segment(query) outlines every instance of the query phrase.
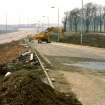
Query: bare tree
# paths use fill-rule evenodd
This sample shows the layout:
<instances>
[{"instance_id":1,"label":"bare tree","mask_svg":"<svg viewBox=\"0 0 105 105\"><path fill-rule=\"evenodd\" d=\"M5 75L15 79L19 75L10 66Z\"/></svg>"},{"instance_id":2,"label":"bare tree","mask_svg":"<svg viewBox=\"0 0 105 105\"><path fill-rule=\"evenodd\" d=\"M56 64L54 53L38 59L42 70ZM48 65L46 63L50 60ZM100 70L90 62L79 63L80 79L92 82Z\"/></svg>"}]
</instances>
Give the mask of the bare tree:
<instances>
[{"instance_id":1,"label":"bare tree","mask_svg":"<svg viewBox=\"0 0 105 105\"><path fill-rule=\"evenodd\" d=\"M86 4L84 9L85 11L86 24L86 32L89 32L89 26L91 22L92 16L92 12L93 4L91 3L87 3L89 4Z\"/></svg>"},{"instance_id":2,"label":"bare tree","mask_svg":"<svg viewBox=\"0 0 105 105\"><path fill-rule=\"evenodd\" d=\"M62 22L64 26L64 33L66 31L67 21L68 16L68 12L63 13L65 14L65 16Z\"/></svg>"},{"instance_id":3,"label":"bare tree","mask_svg":"<svg viewBox=\"0 0 105 105\"><path fill-rule=\"evenodd\" d=\"M92 8L92 25L94 33L96 30L96 23L97 19L96 21L97 11L97 5L95 3Z\"/></svg>"},{"instance_id":4,"label":"bare tree","mask_svg":"<svg viewBox=\"0 0 105 105\"><path fill-rule=\"evenodd\" d=\"M103 8L103 19L104 29L104 33L105 31L105 5Z\"/></svg>"},{"instance_id":5,"label":"bare tree","mask_svg":"<svg viewBox=\"0 0 105 105\"><path fill-rule=\"evenodd\" d=\"M104 27L104 33L105 31L105 7L100 6L96 4L91 3L87 3L86 6L85 4L83 9L84 10L76 8L72 10L65 14L65 24L68 24L69 31L76 31L74 32L80 31L80 27L81 21L80 23L81 17L82 19L83 20L82 25L83 23L83 27L84 29L83 30L87 32L91 32L89 31L95 32L97 31L98 33L99 31L102 32ZM81 16L80 13L81 15L81 10L83 11L83 17L82 17ZM65 28L65 25L64 26Z\"/></svg>"},{"instance_id":6,"label":"bare tree","mask_svg":"<svg viewBox=\"0 0 105 105\"><path fill-rule=\"evenodd\" d=\"M99 6L98 8L99 18L99 22L100 32L102 32L102 6Z\"/></svg>"},{"instance_id":7,"label":"bare tree","mask_svg":"<svg viewBox=\"0 0 105 105\"><path fill-rule=\"evenodd\" d=\"M80 14L79 13L79 9L77 8L73 10L72 9L71 13L73 20L74 29L77 33L77 27L79 20Z\"/></svg>"}]
</instances>

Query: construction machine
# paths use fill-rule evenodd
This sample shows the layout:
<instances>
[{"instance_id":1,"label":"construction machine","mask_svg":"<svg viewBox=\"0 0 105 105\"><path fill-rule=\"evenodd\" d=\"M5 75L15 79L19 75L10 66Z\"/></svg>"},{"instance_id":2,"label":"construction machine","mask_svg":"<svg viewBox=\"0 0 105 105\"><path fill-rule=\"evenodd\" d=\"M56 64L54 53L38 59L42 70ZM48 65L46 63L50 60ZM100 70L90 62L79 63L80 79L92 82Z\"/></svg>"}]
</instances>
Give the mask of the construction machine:
<instances>
[{"instance_id":1,"label":"construction machine","mask_svg":"<svg viewBox=\"0 0 105 105\"><path fill-rule=\"evenodd\" d=\"M33 38L33 39L38 40L38 43L47 42L45 43L50 43L51 41L50 36L51 36L53 32L58 33L59 31L61 40L64 36L64 32L63 28L53 27L49 27L51 28L48 28L44 31L36 34Z\"/></svg>"}]
</instances>

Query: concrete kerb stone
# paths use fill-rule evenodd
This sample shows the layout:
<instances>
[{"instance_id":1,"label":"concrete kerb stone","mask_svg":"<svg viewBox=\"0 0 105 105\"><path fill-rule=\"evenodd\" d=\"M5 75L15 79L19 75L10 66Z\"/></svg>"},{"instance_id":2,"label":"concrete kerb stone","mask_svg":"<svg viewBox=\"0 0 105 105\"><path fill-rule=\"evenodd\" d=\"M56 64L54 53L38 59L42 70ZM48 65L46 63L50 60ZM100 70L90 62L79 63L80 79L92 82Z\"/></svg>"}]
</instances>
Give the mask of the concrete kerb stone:
<instances>
[{"instance_id":1,"label":"concrete kerb stone","mask_svg":"<svg viewBox=\"0 0 105 105\"><path fill-rule=\"evenodd\" d=\"M53 67L52 63L46 58L48 57L46 57L40 52L36 49L35 49L38 55L39 56L41 56L39 57L43 60L42 61L46 63L48 67Z\"/></svg>"}]
</instances>

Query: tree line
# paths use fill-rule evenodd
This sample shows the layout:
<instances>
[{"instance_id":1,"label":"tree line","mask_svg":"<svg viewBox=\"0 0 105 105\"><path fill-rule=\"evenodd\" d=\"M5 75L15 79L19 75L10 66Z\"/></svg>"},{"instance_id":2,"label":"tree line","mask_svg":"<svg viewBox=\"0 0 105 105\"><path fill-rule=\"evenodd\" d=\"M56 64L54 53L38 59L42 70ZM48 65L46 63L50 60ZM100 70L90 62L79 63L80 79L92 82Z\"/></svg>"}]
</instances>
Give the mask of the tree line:
<instances>
[{"instance_id":1,"label":"tree line","mask_svg":"<svg viewBox=\"0 0 105 105\"><path fill-rule=\"evenodd\" d=\"M82 26L82 28L84 32L105 32L105 6L103 6L91 3L88 3L84 5L83 8L83 9L76 8L70 11L65 12L65 15L63 21L62 20L64 27L64 31L70 31L68 32L72 31L75 32L80 32ZM81 24L82 22L82 25Z\"/></svg>"}]
</instances>

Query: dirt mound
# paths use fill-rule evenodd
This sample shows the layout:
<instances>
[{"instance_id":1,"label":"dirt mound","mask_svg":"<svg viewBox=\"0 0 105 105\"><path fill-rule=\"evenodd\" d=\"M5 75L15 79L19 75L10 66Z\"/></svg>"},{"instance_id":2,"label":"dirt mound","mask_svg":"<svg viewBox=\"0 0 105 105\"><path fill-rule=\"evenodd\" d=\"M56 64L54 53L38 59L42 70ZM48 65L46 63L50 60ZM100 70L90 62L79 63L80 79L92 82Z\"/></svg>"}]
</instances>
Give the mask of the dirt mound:
<instances>
[{"instance_id":1,"label":"dirt mound","mask_svg":"<svg viewBox=\"0 0 105 105\"><path fill-rule=\"evenodd\" d=\"M0 64L0 76L3 75L4 75L8 72L7 67L7 65L5 64Z\"/></svg>"},{"instance_id":2,"label":"dirt mound","mask_svg":"<svg viewBox=\"0 0 105 105\"><path fill-rule=\"evenodd\" d=\"M70 96L65 96L65 95L58 92L57 92L49 86L41 81L35 74L29 71L25 71L25 70L23 71L19 71L12 74L11 76L7 77L3 80L1 85L0 86L0 105L81 105L79 101L77 100L73 94L68 95Z\"/></svg>"},{"instance_id":3,"label":"dirt mound","mask_svg":"<svg viewBox=\"0 0 105 105\"><path fill-rule=\"evenodd\" d=\"M7 62L12 60L16 58L18 55L26 50L23 46L19 45L19 42L10 42L12 43L1 44L0 47L0 64L2 64L7 63Z\"/></svg>"}]
</instances>

